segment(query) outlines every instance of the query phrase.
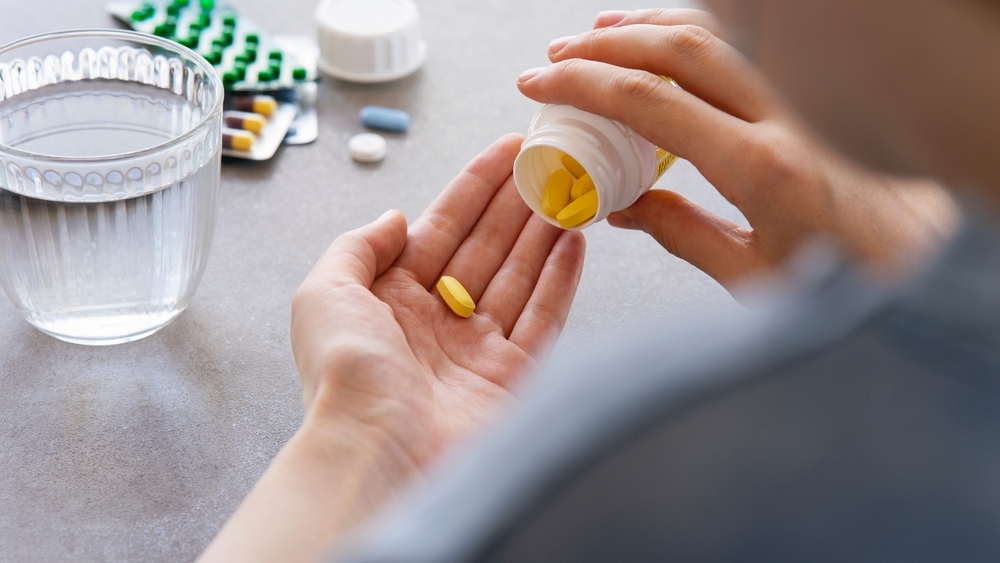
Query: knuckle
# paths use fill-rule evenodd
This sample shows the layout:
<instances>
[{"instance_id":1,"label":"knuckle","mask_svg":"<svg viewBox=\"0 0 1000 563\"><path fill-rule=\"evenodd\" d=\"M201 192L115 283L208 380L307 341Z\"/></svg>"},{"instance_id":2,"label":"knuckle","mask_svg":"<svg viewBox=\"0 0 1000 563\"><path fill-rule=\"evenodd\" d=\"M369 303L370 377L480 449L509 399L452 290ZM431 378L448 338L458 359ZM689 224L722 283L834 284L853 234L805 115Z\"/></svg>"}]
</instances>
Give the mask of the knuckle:
<instances>
[{"instance_id":1,"label":"knuckle","mask_svg":"<svg viewBox=\"0 0 1000 563\"><path fill-rule=\"evenodd\" d=\"M672 229L664 223L658 222L652 226L650 234L658 243L672 255L680 257L682 253L677 240Z\"/></svg>"},{"instance_id":2,"label":"knuckle","mask_svg":"<svg viewBox=\"0 0 1000 563\"><path fill-rule=\"evenodd\" d=\"M573 52L585 57L593 57L601 52L608 36L608 28L596 29L578 36L571 41L564 52Z\"/></svg>"},{"instance_id":3,"label":"knuckle","mask_svg":"<svg viewBox=\"0 0 1000 563\"><path fill-rule=\"evenodd\" d=\"M591 73L588 72L589 62L584 59L578 58L573 58L561 62L556 65L560 73L571 76L587 76Z\"/></svg>"},{"instance_id":4,"label":"knuckle","mask_svg":"<svg viewBox=\"0 0 1000 563\"><path fill-rule=\"evenodd\" d=\"M664 207L662 215L663 219L655 221L650 227L649 234L665 249L671 254L677 256L681 256L682 252L679 241L674 231L672 222L668 218L678 211L678 202L672 198L664 198Z\"/></svg>"},{"instance_id":5,"label":"knuckle","mask_svg":"<svg viewBox=\"0 0 1000 563\"><path fill-rule=\"evenodd\" d=\"M766 189L780 189L787 186L797 186L804 185L806 181L802 159L792 142L780 134L765 133L753 146L749 151L754 168L764 182L762 187Z\"/></svg>"},{"instance_id":6,"label":"knuckle","mask_svg":"<svg viewBox=\"0 0 1000 563\"><path fill-rule=\"evenodd\" d=\"M681 25L668 28L668 32L665 39L666 47L679 55L688 57L697 56L709 50L713 44L715 39L714 35L703 27L695 25Z\"/></svg>"},{"instance_id":7,"label":"knuckle","mask_svg":"<svg viewBox=\"0 0 1000 563\"><path fill-rule=\"evenodd\" d=\"M659 77L644 71L633 70L625 73L622 77L619 82L618 88L622 97L626 99L632 100L640 104L652 102L662 87L664 83Z\"/></svg>"}]
</instances>

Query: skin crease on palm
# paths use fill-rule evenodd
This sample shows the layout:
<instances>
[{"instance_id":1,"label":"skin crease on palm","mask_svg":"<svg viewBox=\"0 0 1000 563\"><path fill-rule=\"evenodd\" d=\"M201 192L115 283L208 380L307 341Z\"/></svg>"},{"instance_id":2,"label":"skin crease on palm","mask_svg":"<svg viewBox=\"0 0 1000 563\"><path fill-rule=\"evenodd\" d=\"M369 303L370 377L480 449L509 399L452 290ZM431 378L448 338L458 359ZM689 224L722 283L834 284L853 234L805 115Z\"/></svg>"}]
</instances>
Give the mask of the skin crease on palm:
<instances>
[{"instance_id":1,"label":"skin crease on palm","mask_svg":"<svg viewBox=\"0 0 1000 563\"><path fill-rule=\"evenodd\" d=\"M957 219L953 203L932 183L886 177L883 172L932 176L967 197L1000 202L1000 169L993 154L1000 139L1000 7L976 0L712 0L707 3L729 30L725 33L709 15L688 11L668 11L655 16L676 21L675 31L646 24L598 30L556 43L552 66L522 74L517 87L535 100L605 108L606 116L658 122L640 133L692 162L751 221L752 232L729 224L665 190L654 190L611 222L651 233L667 248L726 284L776 263L812 232L833 234L862 260L935 249ZM509 178L521 138L509 135L482 153L411 226L397 211L336 239L294 297L292 341L303 385L306 418L202 557L204 561L315 561L336 539L343 540L454 442L488 423L511 398L513 386L545 354L563 326L582 269L584 242L579 233L562 233L530 215ZM461 279L477 301L477 311L469 321L452 316L431 288L441 273ZM602 36L628 48L590 54L595 57L664 55L672 68L640 70L585 59L582 50L601 45ZM660 39L676 31L711 51L693 67L664 49L637 49L628 42ZM763 71L763 76L733 49L703 33L686 33L700 26L734 43ZM820 141L784 107L768 80L820 136ZM666 87L654 74L674 73L685 90ZM861 168L823 147L826 142L868 166ZM641 20L649 13L600 17ZM638 94L631 107L614 96Z\"/></svg>"}]
</instances>

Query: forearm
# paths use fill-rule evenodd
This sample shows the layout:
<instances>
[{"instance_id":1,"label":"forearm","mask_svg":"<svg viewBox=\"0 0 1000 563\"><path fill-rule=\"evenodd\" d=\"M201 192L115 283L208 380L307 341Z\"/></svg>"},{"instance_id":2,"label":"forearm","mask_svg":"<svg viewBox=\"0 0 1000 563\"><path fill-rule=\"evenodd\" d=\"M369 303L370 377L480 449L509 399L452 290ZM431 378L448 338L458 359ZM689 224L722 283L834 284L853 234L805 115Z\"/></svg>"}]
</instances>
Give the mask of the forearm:
<instances>
[{"instance_id":1,"label":"forearm","mask_svg":"<svg viewBox=\"0 0 1000 563\"><path fill-rule=\"evenodd\" d=\"M336 538L367 518L413 473L413 463L378 431L353 422L323 419L308 416L301 428L279 453L244 501L203 554L200 561L281 562L316 561Z\"/></svg>"}]
</instances>

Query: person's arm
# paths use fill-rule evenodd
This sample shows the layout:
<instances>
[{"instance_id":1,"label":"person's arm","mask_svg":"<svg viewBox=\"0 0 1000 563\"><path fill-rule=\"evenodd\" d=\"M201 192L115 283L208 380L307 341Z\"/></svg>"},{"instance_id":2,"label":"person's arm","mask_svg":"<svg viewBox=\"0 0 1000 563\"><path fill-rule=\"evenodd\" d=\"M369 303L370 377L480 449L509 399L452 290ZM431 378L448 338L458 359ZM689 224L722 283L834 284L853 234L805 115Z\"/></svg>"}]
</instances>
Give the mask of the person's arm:
<instances>
[{"instance_id":1,"label":"person's arm","mask_svg":"<svg viewBox=\"0 0 1000 563\"><path fill-rule=\"evenodd\" d=\"M752 229L745 229L698 207L672 191L652 190L623 212L608 217L613 226L646 231L667 249L731 288L752 273L772 268L806 237L821 233L840 241L853 257L885 273L908 268L938 247L957 225L958 209L944 190L929 180L894 178L864 170L828 150L806 132L751 63L718 36L721 32L710 14L693 10L647 10L600 14L593 31L551 42L549 53L552 66L526 71L517 82L523 94L539 102L567 104L626 123L651 142L689 161L746 217ZM670 75L681 88L660 79Z\"/></svg>"},{"instance_id":2,"label":"person's arm","mask_svg":"<svg viewBox=\"0 0 1000 563\"><path fill-rule=\"evenodd\" d=\"M316 561L337 536L362 521L444 449L488 422L511 398L510 390L550 349L565 322L582 270L584 242L580 233L562 231L533 216L518 194L510 175L522 138L513 134L500 140L474 160L410 228L400 212L389 212L371 224L338 237L297 291L293 304L292 343L304 390L305 420L201 558L205 561ZM462 282L478 305L472 317L464 320L451 312L433 288L441 275L450 275Z\"/></svg>"}]
</instances>

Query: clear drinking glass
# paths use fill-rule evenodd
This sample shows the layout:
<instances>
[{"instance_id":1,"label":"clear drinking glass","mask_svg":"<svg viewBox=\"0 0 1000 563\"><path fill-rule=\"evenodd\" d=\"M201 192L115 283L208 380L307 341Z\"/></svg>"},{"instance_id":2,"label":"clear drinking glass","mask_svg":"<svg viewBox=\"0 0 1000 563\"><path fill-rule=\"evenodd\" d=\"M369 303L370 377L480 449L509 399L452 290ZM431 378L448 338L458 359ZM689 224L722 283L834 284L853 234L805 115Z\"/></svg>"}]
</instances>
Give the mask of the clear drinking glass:
<instances>
[{"instance_id":1,"label":"clear drinking glass","mask_svg":"<svg viewBox=\"0 0 1000 563\"><path fill-rule=\"evenodd\" d=\"M217 212L223 89L218 73L198 54L173 42L146 34L113 30L84 30L39 35L0 47L0 285L30 324L59 339L82 344L113 344L144 338L169 323L186 307L200 281L212 239Z\"/></svg>"}]
</instances>

